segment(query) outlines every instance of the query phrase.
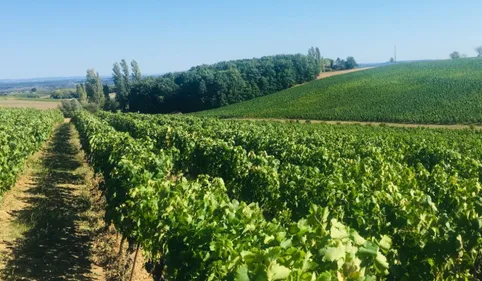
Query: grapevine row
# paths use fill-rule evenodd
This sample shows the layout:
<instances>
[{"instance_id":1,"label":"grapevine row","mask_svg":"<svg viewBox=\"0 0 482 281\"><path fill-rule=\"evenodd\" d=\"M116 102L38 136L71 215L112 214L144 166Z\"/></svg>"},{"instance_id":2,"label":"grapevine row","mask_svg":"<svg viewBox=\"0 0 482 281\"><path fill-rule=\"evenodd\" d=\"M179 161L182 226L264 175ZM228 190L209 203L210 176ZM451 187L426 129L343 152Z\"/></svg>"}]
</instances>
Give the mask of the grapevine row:
<instances>
[{"instance_id":1,"label":"grapevine row","mask_svg":"<svg viewBox=\"0 0 482 281\"><path fill-rule=\"evenodd\" d=\"M112 222L121 233L140 244L150 259L165 268L165 276L170 280L330 280L338 278L349 280L372 280L381 279L389 265L383 253L390 249L390 238L381 236L380 241L363 239L357 232L330 218L327 208L312 206L310 214L297 222L281 223L275 220L269 221L264 218L263 211L258 205L229 199L223 179L206 176L193 177L188 180L173 171L177 154L176 149L156 149L151 141L134 139L125 133L119 132L86 112L78 112L73 120L80 134L82 145L95 169L104 175L107 204L107 219Z\"/></svg>"},{"instance_id":2,"label":"grapevine row","mask_svg":"<svg viewBox=\"0 0 482 281\"><path fill-rule=\"evenodd\" d=\"M178 150L174 161L178 170L192 175L205 174L222 177L226 182L230 196L240 200L259 202L268 212L280 214L287 208L294 217L301 217L307 213L310 204L315 203L330 208L332 215L369 237L375 237L381 234L389 235L395 241L389 256L397 262L391 267L391 274L399 279L404 277L430 279L436 276L453 276L456 269L458 276L470 276L481 250L480 181L482 172L480 159L476 155L464 155L445 147L436 147L444 142L425 143L423 137L418 144L416 138L405 138L406 142L395 143L392 138L379 140L378 145L370 145L370 138L364 138L363 132L349 136L338 146L354 149L349 152L339 152L330 157L311 159L317 153L305 153L298 159L302 163L319 163L322 159L324 166L294 165L285 160L281 162L261 151L249 152L225 139L216 139L214 134L204 134L209 126L213 126L215 132L219 121L198 120L204 126L197 125L194 118L186 118L186 124L182 126L182 118L175 117L164 126L152 121L153 117L104 114L105 118L117 129L130 132L134 137L152 139L158 148ZM279 145L278 136L267 134L266 130L251 131L249 142L263 135ZM289 155L296 142L277 149ZM309 148L305 146L304 151L314 151L316 147ZM479 135L473 134L475 144ZM337 152L331 149L324 152ZM162 119L171 117L156 117Z\"/></svg>"},{"instance_id":3,"label":"grapevine row","mask_svg":"<svg viewBox=\"0 0 482 281\"><path fill-rule=\"evenodd\" d=\"M37 151L41 146L51 135L54 125L64 119L58 110L51 110L43 111L32 109L0 109L0 196L14 184L19 174L23 167L28 156Z\"/></svg>"}]
</instances>

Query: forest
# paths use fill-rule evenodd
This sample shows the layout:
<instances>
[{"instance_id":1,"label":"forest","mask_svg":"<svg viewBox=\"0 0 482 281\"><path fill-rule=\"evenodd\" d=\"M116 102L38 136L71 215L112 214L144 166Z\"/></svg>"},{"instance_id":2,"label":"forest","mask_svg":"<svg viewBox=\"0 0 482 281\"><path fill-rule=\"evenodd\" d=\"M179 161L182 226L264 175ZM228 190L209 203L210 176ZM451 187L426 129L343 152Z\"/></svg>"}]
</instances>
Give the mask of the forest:
<instances>
[{"instance_id":1,"label":"forest","mask_svg":"<svg viewBox=\"0 0 482 281\"><path fill-rule=\"evenodd\" d=\"M298 54L296 55L280 55L264 57L257 59L250 59L222 62L211 65L204 65L193 67L189 70L184 72L170 73L157 77L148 77L133 83L127 96L122 95L125 83L116 83L115 92L121 94L117 97L122 110L149 113L191 112L219 107L270 94L289 87L315 79L320 70L319 64L315 57ZM123 79L116 79L114 70L114 82L118 81Z\"/></svg>"}]
</instances>

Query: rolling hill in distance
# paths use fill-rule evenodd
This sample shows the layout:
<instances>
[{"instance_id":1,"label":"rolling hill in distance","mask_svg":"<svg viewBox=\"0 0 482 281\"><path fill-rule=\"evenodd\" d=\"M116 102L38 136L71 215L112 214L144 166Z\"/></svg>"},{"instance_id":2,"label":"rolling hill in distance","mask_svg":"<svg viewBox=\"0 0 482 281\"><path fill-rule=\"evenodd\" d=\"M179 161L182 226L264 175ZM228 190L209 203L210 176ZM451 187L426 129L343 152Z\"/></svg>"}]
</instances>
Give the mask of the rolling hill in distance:
<instances>
[{"instance_id":1,"label":"rolling hill in distance","mask_svg":"<svg viewBox=\"0 0 482 281\"><path fill-rule=\"evenodd\" d=\"M194 113L198 116L206 116L226 118L268 118L361 121L452 124L457 123L482 123L482 59L471 58L469 59L430 61L403 63L387 66L336 76L314 81L269 95L244 102L206 111Z\"/></svg>"},{"instance_id":2,"label":"rolling hill in distance","mask_svg":"<svg viewBox=\"0 0 482 281\"><path fill-rule=\"evenodd\" d=\"M85 76L76 76L72 77L49 77L41 78L19 79L0 79L0 92L6 92L20 90L28 90L31 88L54 89L69 88L74 88L77 84L85 82ZM108 76L104 77L102 75L101 79L103 83L109 85L113 84L112 77Z\"/></svg>"}]
</instances>

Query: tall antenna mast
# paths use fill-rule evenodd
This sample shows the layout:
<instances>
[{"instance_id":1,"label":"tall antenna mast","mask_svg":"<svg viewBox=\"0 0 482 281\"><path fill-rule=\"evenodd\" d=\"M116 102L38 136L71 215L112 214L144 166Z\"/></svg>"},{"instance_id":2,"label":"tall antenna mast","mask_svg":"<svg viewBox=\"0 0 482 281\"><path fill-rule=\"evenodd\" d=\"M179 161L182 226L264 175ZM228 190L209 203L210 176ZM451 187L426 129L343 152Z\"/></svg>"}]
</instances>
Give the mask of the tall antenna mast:
<instances>
[{"instance_id":1,"label":"tall antenna mast","mask_svg":"<svg viewBox=\"0 0 482 281\"><path fill-rule=\"evenodd\" d=\"M394 46L394 62L396 63L397 62L396 51L396 46Z\"/></svg>"}]
</instances>

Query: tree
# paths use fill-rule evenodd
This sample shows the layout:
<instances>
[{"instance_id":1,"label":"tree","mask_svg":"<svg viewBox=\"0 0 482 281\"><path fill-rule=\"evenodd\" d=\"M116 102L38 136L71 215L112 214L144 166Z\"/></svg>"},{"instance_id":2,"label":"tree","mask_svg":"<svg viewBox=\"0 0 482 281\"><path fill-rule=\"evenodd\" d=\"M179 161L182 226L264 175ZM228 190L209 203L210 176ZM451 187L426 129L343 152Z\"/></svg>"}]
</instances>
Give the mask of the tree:
<instances>
[{"instance_id":1,"label":"tree","mask_svg":"<svg viewBox=\"0 0 482 281\"><path fill-rule=\"evenodd\" d=\"M395 62L393 57L390 58L390 63L394 63Z\"/></svg>"},{"instance_id":2,"label":"tree","mask_svg":"<svg viewBox=\"0 0 482 281\"><path fill-rule=\"evenodd\" d=\"M124 76L122 74L121 69L119 63L114 63L113 68L113 74L112 74L114 85L114 90L116 94L115 99L117 101L120 110L125 111L127 110L128 98L129 93L128 89L125 88Z\"/></svg>"},{"instance_id":3,"label":"tree","mask_svg":"<svg viewBox=\"0 0 482 281\"><path fill-rule=\"evenodd\" d=\"M319 65L320 69L321 72L323 69L323 65L322 65L323 63L322 62L321 55L320 51L318 47L315 48L315 53L316 57L317 65Z\"/></svg>"},{"instance_id":4,"label":"tree","mask_svg":"<svg viewBox=\"0 0 482 281\"><path fill-rule=\"evenodd\" d=\"M134 112L151 113L168 113L172 110L165 103L165 99L171 98L178 88L178 86L172 79L160 77L149 77L142 80L142 82L133 84L129 97L129 109ZM171 99L171 101L176 101Z\"/></svg>"},{"instance_id":5,"label":"tree","mask_svg":"<svg viewBox=\"0 0 482 281\"><path fill-rule=\"evenodd\" d=\"M36 89L35 87L31 89L32 94L33 93L37 92L37 87Z\"/></svg>"},{"instance_id":6,"label":"tree","mask_svg":"<svg viewBox=\"0 0 482 281\"><path fill-rule=\"evenodd\" d=\"M76 93L79 99L79 102L83 103L87 102L87 94L85 88L83 84L77 84L76 89Z\"/></svg>"},{"instance_id":7,"label":"tree","mask_svg":"<svg viewBox=\"0 0 482 281\"><path fill-rule=\"evenodd\" d=\"M104 101L103 87L102 84L100 77L98 73L96 73L94 69L88 69L87 72L85 85L85 89L87 94L88 101L99 105L103 105Z\"/></svg>"},{"instance_id":8,"label":"tree","mask_svg":"<svg viewBox=\"0 0 482 281\"><path fill-rule=\"evenodd\" d=\"M133 83L140 82L142 79L142 75L139 67L137 62L134 60L131 61L132 73L132 77Z\"/></svg>"},{"instance_id":9,"label":"tree","mask_svg":"<svg viewBox=\"0 0 482 281\"><path fill-rule=\"evenodd\" d=\"M310 56L314 58L315 60L316 58L316 52L314 47L310 47L312 48L309 48L308 52L308 56Z\"/></svg>"},{"instance_id":10,"label":"tree","mask_svg":"<svg viewBox=\"0 0 482 281\"><path fill-rule=\"evenodd\" d=\"M126 89L129 90L131 85L130 80L131 79L130 74L129 67L127 63L124 59L122 59L120 65L122 69L122 71L123 81Z\"/></svg>"},{"instance_id":11,"label":"tree","mask_svg":"<svg viewBox=\"0 0 482 281\"><path fill-rule=\"evenodd\" d=\"M357 67L358 65L355 59L353 58L355 57L350 56L348 57L347 58L345 64L345 69L353 69Z\"/></svg>"},{"instance_id":12,"label":"tree","mask_svg":"<svg viewBox=\"0 0 482 281\"><path fill-rule=\"evenodd\" d=\"M460 52L455 51L453 52L449 55L451 59L459 59L461 57L459 53Z\"/></svg>"},{"instance_id":13,"label":"tree","mask_svg":"<svg viewBox=\"0 0 482 281\"><path fill-rule=\"evenodd\" d=\"M123 80L122 78L123 87L123 91L125 91L121 94L125 95L125 100L126 102L122 105L124 106L124 110L128 111L129 105L127 101L129 99L127 98L130 92L131 88L131 83L130 79L131 79L128 65L124 59L122 59L120 63L120 65L122 69L122 74Z\"/></svg>"},{"instance_id":14,"label":"tree","mask_svg":"<svg viewBox=\"0 0 482 281\"><path fill-rule=\"evenodd\" d=\"M113 110L112 106L112 102L110 96L110 90L109 86L104 84L103 87L103 92L105 101L104 104L104 110L111 111L109 110Z\"/></svg>"},{"instance_id":15,"label":"tree","mask_svg":"<svg viewBox=\"0 0 482 281\"><path fill-rule=\"evenodd\" d=\"M480 47L476 47L475 50L477 53L477 57L482 57L482 46L478 46Z\"/></svg>"},{"instance_id":16,"label":"tree","mask_svg":"<svg viewBox=\"0 0 482 281\"><path fill-rule=\"evenodd\" d=\"M337 58L334 63L333 68L336 70L343 70L345 66L344 67L345 62L339 58Z\"/></svg>"}]
</instances>

